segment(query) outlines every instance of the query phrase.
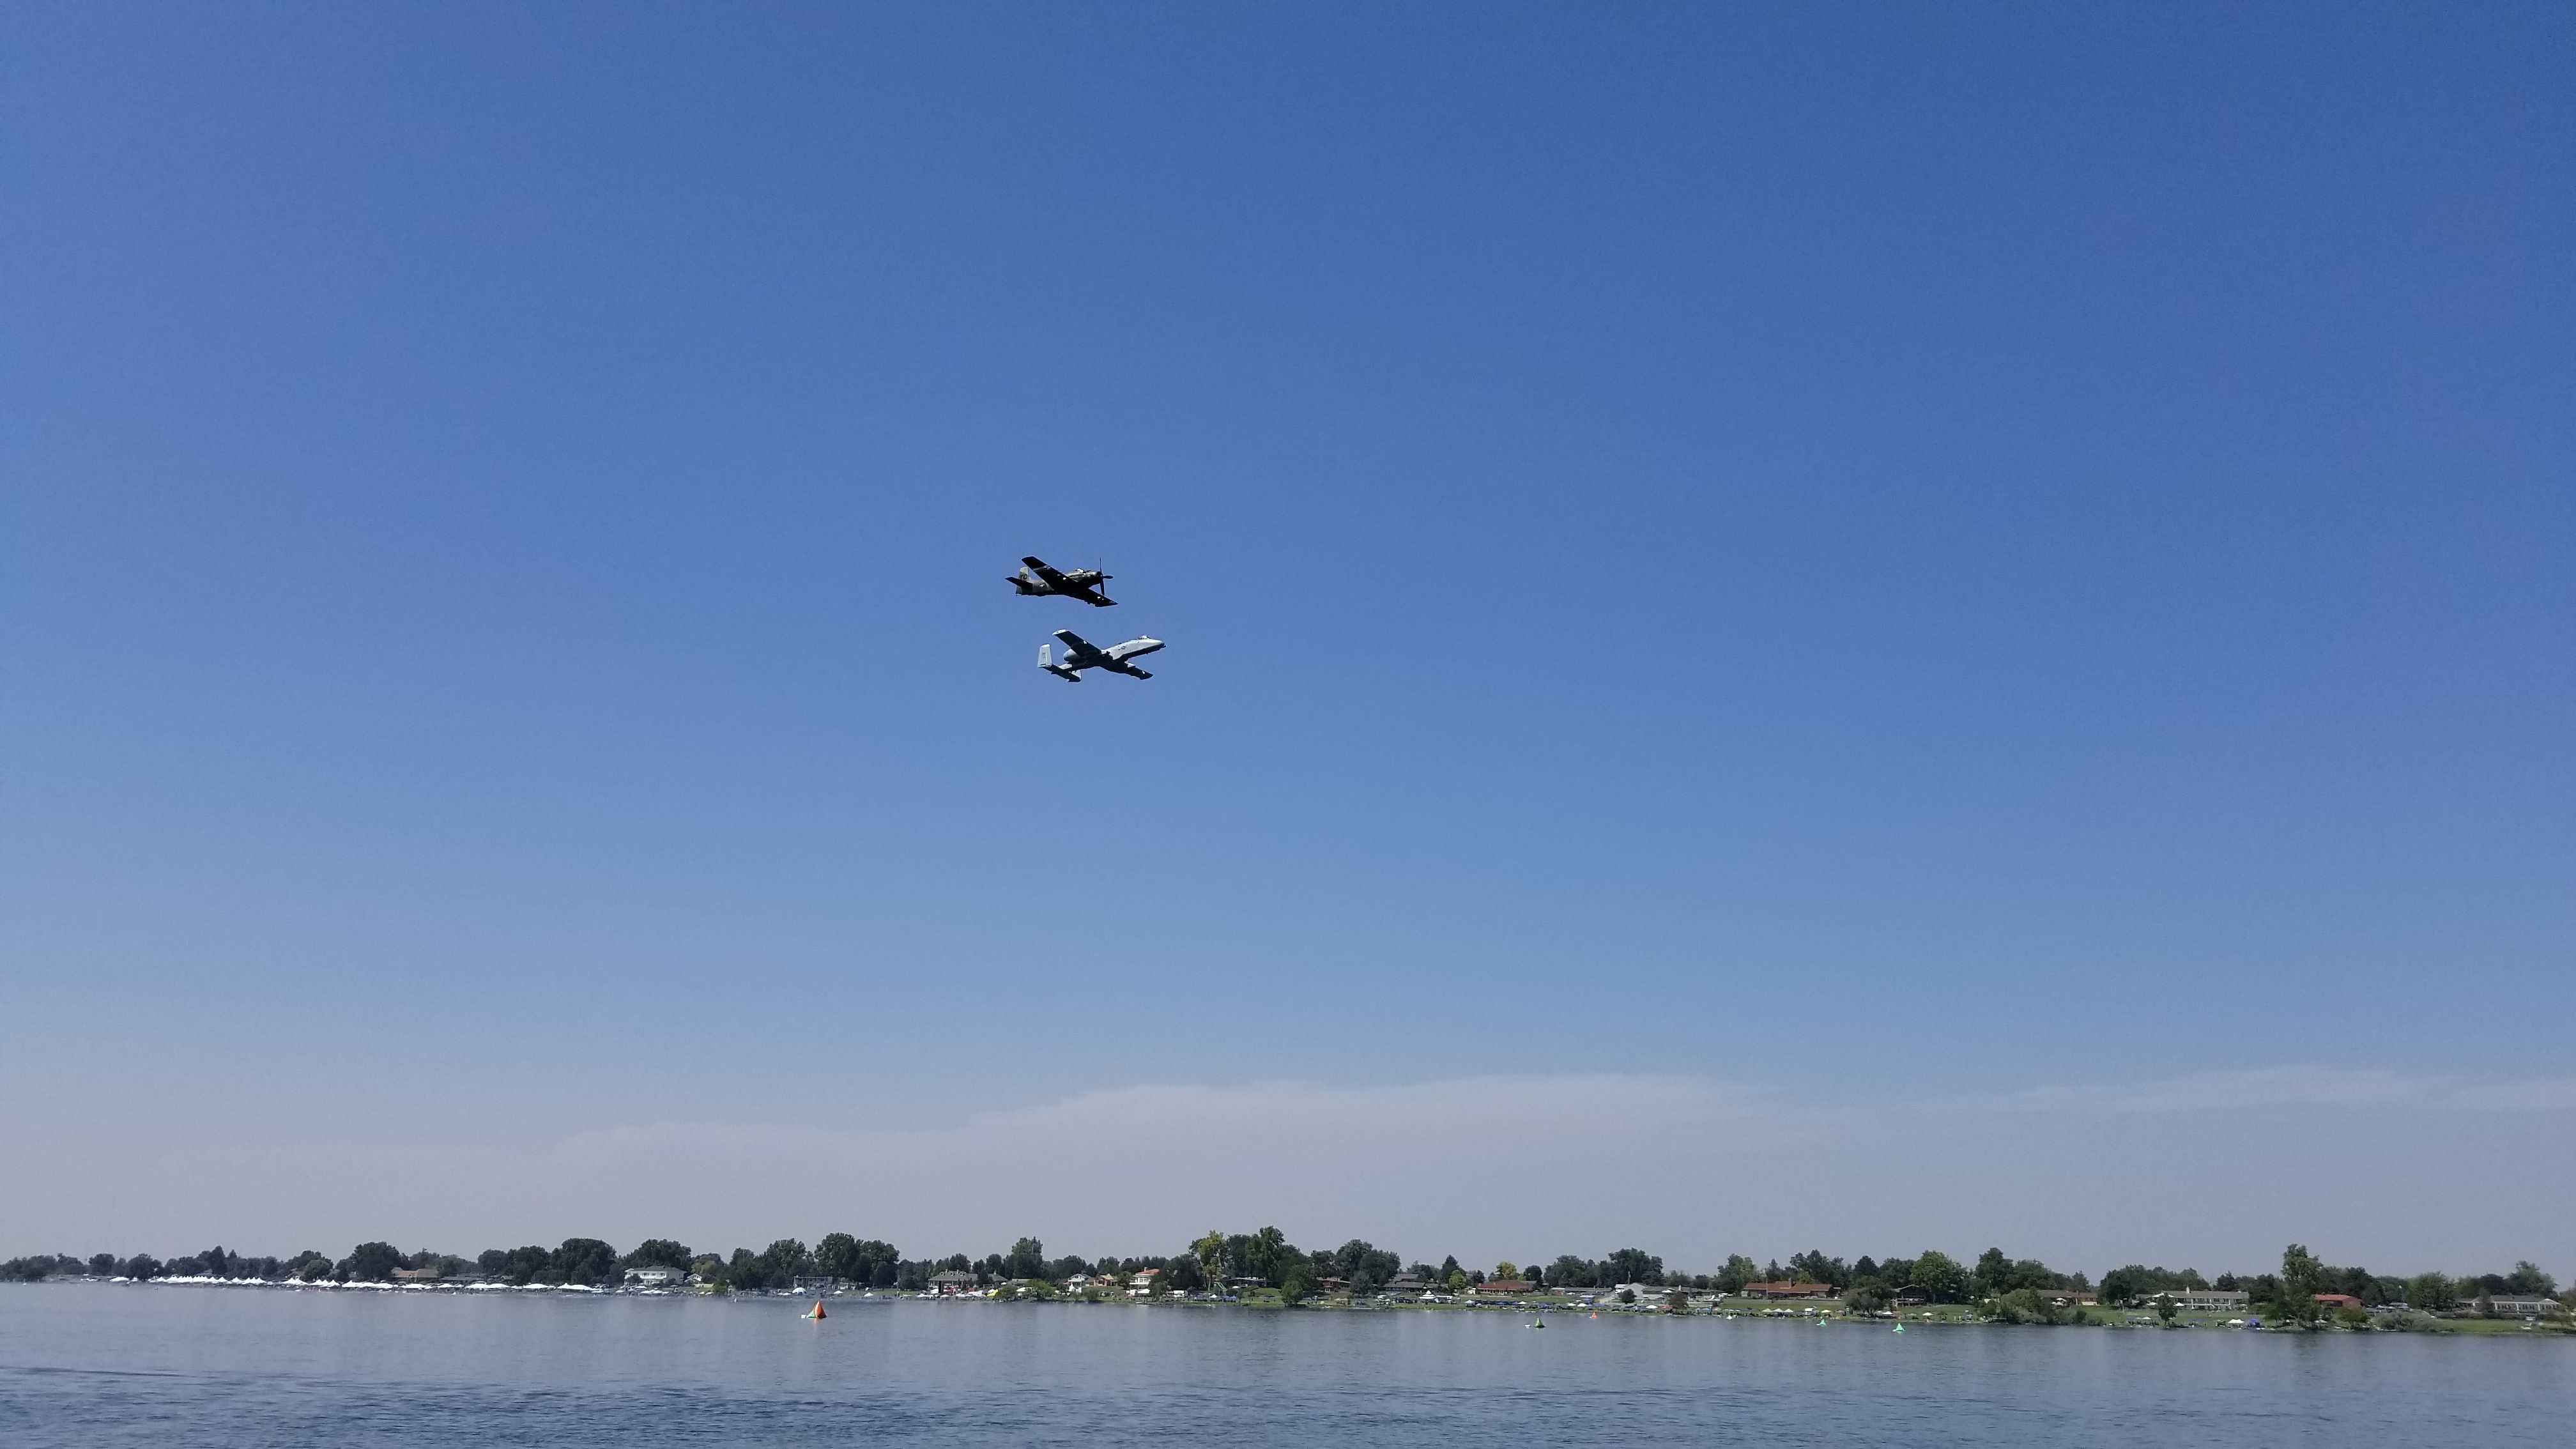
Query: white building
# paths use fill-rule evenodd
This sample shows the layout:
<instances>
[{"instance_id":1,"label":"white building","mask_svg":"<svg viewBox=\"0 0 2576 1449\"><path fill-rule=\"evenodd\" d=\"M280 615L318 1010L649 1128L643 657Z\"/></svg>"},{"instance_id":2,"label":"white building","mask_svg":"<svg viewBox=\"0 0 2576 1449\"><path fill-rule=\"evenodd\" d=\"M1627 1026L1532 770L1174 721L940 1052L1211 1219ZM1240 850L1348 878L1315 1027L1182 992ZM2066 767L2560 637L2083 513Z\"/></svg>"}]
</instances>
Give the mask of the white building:
<instances>
[{"instance_id":1,"label":"white building","mask_svg":"<svg viewBox=\"0 0 2576 1449\"><path fill-rule=\"evenodd\" d=\"M2563 1306L2554 1300L2546 1297L2497 1295L2487 1299L2495 1316L2533 1318L2547 1316L2559 1310Z\"/></svg>"},{"instance_id":2,"label":"white building","mask_svg":"<svg viewBox=\"0 0 2576 1449\"><path fill-rule=\"evenodd\" d=\"M2176 1289L2149 1297L2148 1302L2152 1304L2155 1297L2169 1298L2180 1310L2188 1312L2242 1312L2249 1304L2249 1293L2242 1291Z\"/></svg>"}]
</instances>

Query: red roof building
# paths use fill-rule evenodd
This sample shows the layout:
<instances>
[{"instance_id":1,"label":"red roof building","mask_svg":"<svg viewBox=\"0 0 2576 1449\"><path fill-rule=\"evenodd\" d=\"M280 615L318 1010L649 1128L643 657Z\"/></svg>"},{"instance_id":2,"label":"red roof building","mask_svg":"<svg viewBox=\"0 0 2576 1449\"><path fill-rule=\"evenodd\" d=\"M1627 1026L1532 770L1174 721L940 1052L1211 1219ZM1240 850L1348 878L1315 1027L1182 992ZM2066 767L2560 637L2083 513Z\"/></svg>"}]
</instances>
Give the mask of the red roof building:
<instances>
[{"instance_id":1,"label":"red roof building","mask_svg":"<svg viewBox=\"0 0 2576 1449\"><path fill-rule=\"evenodd\" d=\"M1803 1283L1777 1281L1748 1284L1741 1291L1741 1296L1770 1299L1826 1298L1835 1296L1835 1291L1830 1284L1809 1282Z\"/></svg>"}]
</instances>

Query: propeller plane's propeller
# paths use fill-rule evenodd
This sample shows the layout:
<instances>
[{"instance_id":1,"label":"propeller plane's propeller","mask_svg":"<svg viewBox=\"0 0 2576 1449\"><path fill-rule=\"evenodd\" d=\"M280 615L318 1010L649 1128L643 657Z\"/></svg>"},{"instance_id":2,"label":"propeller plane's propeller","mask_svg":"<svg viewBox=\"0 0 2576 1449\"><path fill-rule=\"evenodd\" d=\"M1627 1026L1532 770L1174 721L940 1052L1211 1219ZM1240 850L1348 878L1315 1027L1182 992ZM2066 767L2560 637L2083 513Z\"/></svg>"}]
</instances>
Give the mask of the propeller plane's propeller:
<instances>
[{"instance_id":1,"label":"propeller plane's propeller","mask_svg":"<svg viewBox=\"0 0 2576 1449\"><path fill-rule=\"evenodd\" d=\"M1024 557L1022 570L1007 579L1021 596L1057 595L1076 598L1096 607L1114 606L1115 602L1100 591L1100 587L1110 577L1097 569L1088 570L1058 571L1035 556Z\"/></svg>"}]
</instances>

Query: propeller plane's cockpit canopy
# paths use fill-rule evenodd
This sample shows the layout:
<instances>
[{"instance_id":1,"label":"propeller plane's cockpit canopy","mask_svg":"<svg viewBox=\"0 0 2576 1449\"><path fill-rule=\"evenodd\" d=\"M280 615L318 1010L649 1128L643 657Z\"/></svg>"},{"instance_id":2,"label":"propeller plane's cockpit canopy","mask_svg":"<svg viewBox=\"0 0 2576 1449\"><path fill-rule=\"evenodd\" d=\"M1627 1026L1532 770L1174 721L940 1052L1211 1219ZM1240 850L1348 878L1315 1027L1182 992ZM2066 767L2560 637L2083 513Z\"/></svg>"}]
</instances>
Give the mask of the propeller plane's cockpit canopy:
<instances>
[{"instance_id":1,"label":"propeller plane's cockpit canopy","mask_svg":"<svg viewBox=\"0 0 2576 1449\"><path fill-rule=\"evenodd\" d=\"M1099 588L1110 576L1097 570L1058 571L1036 557L1030 556L1023 559L1023 569L1008 578L1021 596L1059 595L1079 599L1095 607L1112 607L1115 602L1104 595Z\"/></svg>"}]
</instances>

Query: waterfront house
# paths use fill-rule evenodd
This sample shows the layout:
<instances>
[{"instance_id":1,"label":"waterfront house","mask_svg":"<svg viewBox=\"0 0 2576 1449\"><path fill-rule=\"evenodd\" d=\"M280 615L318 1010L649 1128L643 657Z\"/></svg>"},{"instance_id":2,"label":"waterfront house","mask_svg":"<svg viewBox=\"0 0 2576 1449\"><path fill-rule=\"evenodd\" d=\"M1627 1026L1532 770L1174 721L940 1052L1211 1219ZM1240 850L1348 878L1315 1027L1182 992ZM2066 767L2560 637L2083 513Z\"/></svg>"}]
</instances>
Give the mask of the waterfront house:
<instances>
[{"instance_id":1,"label":"waterfront house","mask_svg":"<svg viewBox=\"0 0 2576 1449\"><path fill-rule=\"evenodd\" d=\"M678 1286L687 1278L687 1270L665 1266L646 1266L627 1269L623 1278L627 1286L641 1288L668 1288Z\"/></svg>"},{"instance_id":2,"label":"waterfront house","mask_svg":"<svg viewBox=\"0 0 2576 1449\"><path fill-rule=\"evenodd\" d=\"M2536 1296L2518 1296L2498 1295L2484 1299L2495 1316L2533 1318L2544 1317L2560 1310L2563 1306L2553 1299Z\"/></svg>"},{"instance_id":3,"label":"waterfront house","mask_svg":"<svg viewBox=\"0 0 2576 1449\"><path fill-rule=\"evenodd\" d=\"M2240 1313L2248 1307L2249 1295L2246 1291L2236 1291L2177 1289L2156 1296L2170 1299L2179 1310L2186 1312L2223 1312Z\"/></svg>"},{"instance_id":4,"label":"waterfront house","mask_svg":"<svg viewBox=\"0 0 2576 1449\"><path fill-rule=\"evenodd\" d=\"M1429 1286L1422 1276L1408 1271L1396 1274L1384 1284L1386 1293L1420 1293Z\"/></svg>"},{"instance_id":5,"label":"waterfront house","mask_svg":"<svg viewBox=\"0 0 2576 1449\"><path fill-rule=\"evenodd\" d=\"M976 1285L976 1279L974 1273L952 1269L933 1274L929 1280L931 1290L941 1296L955 1296L973 1291Z\"/></svg>"},{"instance_id":6,"label":"waterfront house","mask_svg":"<svg viewBox=\"0 0 2576 1449\"><path fill-rule=\"evenodd\" d=\"M1835 1297L1835 1291L1831 1285L1823 1283L1774 1281L1748 1284L1741 1291L1740 1296L1761 1299L1814 1299Z\"/></svg>"}]
</instances>

